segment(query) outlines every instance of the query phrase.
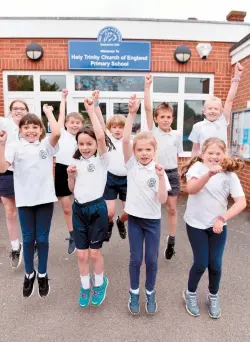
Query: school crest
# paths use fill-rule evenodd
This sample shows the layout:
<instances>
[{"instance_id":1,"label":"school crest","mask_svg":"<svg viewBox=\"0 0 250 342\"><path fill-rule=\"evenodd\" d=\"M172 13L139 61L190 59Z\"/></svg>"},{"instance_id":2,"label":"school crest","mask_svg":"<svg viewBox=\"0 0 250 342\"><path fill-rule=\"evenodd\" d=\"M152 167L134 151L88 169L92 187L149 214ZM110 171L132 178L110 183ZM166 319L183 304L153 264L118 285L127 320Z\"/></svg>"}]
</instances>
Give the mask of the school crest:
<instances>
[{"instance_id":1,"label":"school crest","mask_svg":"<svg viewBox=\"0 0 250 342\"><path fill-rule=\"evenodd\" d=\"M150 188L154 187L156 183L156 179L152 178L150 178L147 183L147 184Z\"/></svg>"},{"instance_id":2,"label":"school crest","mask_svg":"<svg viewBox=\"0 0 250 342\"><path fill-rule=\"evenodd\" d=\"M95 165L94 164L90 164L87 166L87 170L90 172L94 172L95 168Z\"/></svg>"},{"instance_id":3,"label":"school crest","mask_svg":"<svg viewBox=\"0 0 250 342\"><path fill-rule=\"evenodd\" d=\"M46 150L40 150L39 154L40 158L45 159L47 158L48 154Z\"/></svg>"}]
</instances>

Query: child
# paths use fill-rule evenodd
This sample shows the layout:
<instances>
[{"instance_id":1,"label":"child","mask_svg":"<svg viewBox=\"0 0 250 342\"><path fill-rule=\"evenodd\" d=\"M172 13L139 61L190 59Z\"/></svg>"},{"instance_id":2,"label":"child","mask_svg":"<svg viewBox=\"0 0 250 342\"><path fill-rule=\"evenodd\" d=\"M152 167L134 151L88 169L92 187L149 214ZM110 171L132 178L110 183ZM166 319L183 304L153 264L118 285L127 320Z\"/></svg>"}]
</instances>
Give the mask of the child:
<instances>
[{"instance_id":1,"label":"child","mask_svg":"<svg viewBox=\"0 0 250 342\"><path fill-rule=\"evenodd\" d=\"M157 272L158 253L160 240L161 208L161 204L166 202L170 187L167 176L164 171L164 167L154 162L157 144L155 138L148 132L141 132L136 135L131 146L131 135L133 122L140 104L135 95L130 97L129 106L129 113L126 122L123 137L123 148L125 163L128 173L128 181L127 198L125 207L125 211L128 215L128 232L130 248L130 263L129 267L131 287L129 293L130 297L128 307L132 314L138 314L140 310L139 299L139 287L140 269L143 257L143 245L145 240L146 285L146 309L147 313L152 314L157 311L157 305L155 297L155 284Z\"/></svg>"},{"instance_id":2,"label":"child","mask_svg":"<svg viewBox=\"0 0 250 342\"><path fill-rule=\"evenodd\" d=\"M107 181L105 189L103 196L106 202L108 210L109 222L108 240L110 239L112 234L112 230L114 223L113 219L115 214L116 206L116 201L118 194L124 209L125 205L127 189L127 171L124 164L124 160L122 148L122 140L123 132L126 120L126 117L122 115L115 115L110 117L105 125L101 111L99 105L99 91L95 90L92 95L92 98L94 102L95 112L98 117L101 124L105 131L108 130L110 134L110 138L116 149L109 151L109 163L108 168ZM127 214L123 211L121 215L116 219L116 223L118 228L119 234L122 239L126 239L126 232L125 223L127 220Z\"/></svg>"},{"instance_id":3,"label":"child","mask_svg":"<svg viewBox=\"0 0 250 342\"><path fill-rule=\"evenodd\" d=\"M239 170L244 165L243 161L230 159L226 153L226 145L223 140L216 138L210 138L203 143L201 157L192 158L182 171L182 178L187 181L187 189L189 194L186 211L184 216L188 236L193 252L194 262L189 274L188 287L183 293L183 297L186 304L186 309L189 314L193 316L200 316L196 292L199 281L204 272L208 267L209 280L208 311L211 318L219 318L221 315L218 293L222 269L222 259L224 248L226 242L227 228L226 222L230 219L239 214L246 206L246 199L239 180L237 176L233 171ZM235 203L227 210L227 200L230 194L233 198Z\"/></svg>"},{"instance_id":4,"label":"child","mask_svg":"<svg viewBox=\"0 0 250 342\"><path fill-rule=\"evenodd\" d=\"M148 129L151 131L157 142L158 149L157 154L158 162L163 165L171 186L171 189L168 194L168 198L166 203L167 207L168 223L169 235L167 238L167 245L164 251L164 255L166 259L171 259L175 252L174 248L175 244L175 238L177 222L177 197L180 191L180 182L178 170L178 157L183 151L183 147L181 134L177 131L172 129L171 125L173 121L173 110L169 104L165 102L161 103L155 110L154 119L153 117L150 96L150 88L152 81L152 74L145 77L145 85L144 100ZM159 126L155 127L154 121Z\"/></svg>"},{"instance_id":5,"label":"child","mask_svg":"<svg viewBox=\"0 0 250 342\"><path fill-rule=\"evenodd\" d=\"M3 204L4 209L6 218L6 222L9 234L10 241L12 249L10 253L10 263L12 268L16 268L20 266L22 259L23 251L22 244L19 240L19 231L17 215L17 209L15 203L14 185L13 176L13 170L11 166L4 173L0 173L0 198ZM21 119L29 110L27 103L21 100L13 100L10 105L10 112L11 118L4 118L0 117L0 131L3 130L7 132L7 140L6 144L8 145L19 141L19 130L18 126Z\"/></svg>"},{"instance_id":6,"label":"child","mask_svg":"<svg viewBox=\"0 0 250 342\"><path fill-rule=\"evenodd\" d=\"M220 138L227 144L227 127L230 122L230 116L234 99L237 92L238 86L243 70L243 68L240 63L236 63L235 68L234 78L232 80L232 84L230 89L223 109L222 105L222 101L217 97L212 96L208 98L205 102L203 110L203 114L205 115L206 119L193 125L193 127L189 139L193 142L192 151L192 157L199 155L200 151L205 140L211 137L215 137Z\"/></svg>"},{"instance_id":7,"label":"child","mask_svg":"<svg viewBox=\"0 0 250 342\"><path fill-rule=\"evenodd\" d=\"M26 275L25 273L23 288L23 296L27 298L31 296L34 290L34 283L37 274L39 291L39 296L44 297L48 295L50 290L49 281L47 273L47 264L49 244L49 234L53 210L53 204L56 200L53 177L53 157L56 152L58 147L57 143L60 136L60 128L55 119L52 112L53 108L44 104L43 109L48 119L51 129L51 134L49 139L42 140L45 136L45 130L42 121L34 114L27 114L20 120L19 127L22 138L19 142L8 146L5 152L5 145L7 137L7 133L1 130L0 137L0 172L4 172L12 165L14 172L14 184L16 204L18 210L23 239L23 251ZM36 241L38 252L38 275L34 268L34 247Z\"/></svg>"},{"instance_id":8,"label":"child","mask_svg":"<svg viewBox=\"0 0 250 342\"><path fill-rule=\"evenodd\" d=\"M76 138L78 148L74 155L74 165L68 166L68 179L69 189L74 192L75 200L73 204L73 225L81 282L79 298L78 302L81 307L88 307L90 300L90 295L92 282L89 273L89 257L91 258L95 273L92 300L92 305L97 306L101 305L105 298L108 284L108 279L103 275L104 263L101 253L102 245L107 236L108 228L108 218L107 207L103 197L107 176L108 159L107 146L112 149L112 143L106 136L94 111L94 102L90 99L85 99L84 103L93 127L85 126L77 133Z\"/></svg>"},{"instance_id":9,"label":"child","mask_svg":"<svg viewBox=\"0 0 250 342\"><path fill-rule=\"evenodd\" d=\"M73 161L73 155L77 148L76 135L81 128L83 124L83 118L81 114L73 112L68 114L65 120L65 110L66 100L68 93L68 89L63 89L61 101L60 106L60 111L58 120L61 130L61 136L59 142L59 151L56 155L55 176L55 187L56 195L58 198L62 207L65 221L69 232L69 238L67 239L69 242L68 249L68 253L71 254L76 250L73 233L72 218L72 205L71 196L72 192L68 189L68 179L67 168ZM65 125L67 130L65 130L64 125Z\"/></svg>"}]
</instances>

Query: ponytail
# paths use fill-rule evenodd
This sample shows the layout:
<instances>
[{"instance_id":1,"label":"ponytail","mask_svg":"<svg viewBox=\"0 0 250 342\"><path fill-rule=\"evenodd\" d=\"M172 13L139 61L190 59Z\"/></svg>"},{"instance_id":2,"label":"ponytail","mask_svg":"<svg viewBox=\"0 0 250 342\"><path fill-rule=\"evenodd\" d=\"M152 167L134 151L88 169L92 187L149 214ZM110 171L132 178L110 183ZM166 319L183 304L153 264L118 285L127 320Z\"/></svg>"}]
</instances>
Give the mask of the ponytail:
<instances>
[{"instance_id":1,"label":"ponytail","mask_svg":"<svg viewBox=\"0 0 250 342\"><path fill-rule=\"evenodd\" d=\"M188 171L192 165L199 161L199 162L203 162L202 158L200 156L196 156L189 159L189 160L181 169L181 179L184 184L186 184L186 175Z\"/></svg>"}]
</instances>

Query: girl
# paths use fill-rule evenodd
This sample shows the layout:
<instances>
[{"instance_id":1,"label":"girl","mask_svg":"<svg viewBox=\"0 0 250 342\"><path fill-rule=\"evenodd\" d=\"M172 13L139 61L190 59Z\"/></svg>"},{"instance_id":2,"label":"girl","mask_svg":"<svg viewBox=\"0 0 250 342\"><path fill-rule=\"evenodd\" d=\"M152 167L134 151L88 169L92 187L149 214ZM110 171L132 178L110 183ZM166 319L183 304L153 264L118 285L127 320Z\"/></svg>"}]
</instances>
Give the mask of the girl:
<instances>
[{"instance_id":1,"label":"girl","mask_svg":"<svg viewBox=\"0 0 250 342\"><path fill-rule=\"evenodd\" d=\"M156 279L158 254L160 238L161 204L166 202L170 187L167 176L162 165L156 164L154 161L157 146L155 138L149 132L142 132L136 135L131 146L131 135L133 122L140 103L134 94L129 101L129 113L126 122L123 137L123 147L124 157L128 174L128 181L127 198L124 212L128 213L128 232L130 247L130 263L129 267L131 287L129 293L130 297L128 307L132 314L138 314L140 310L139 301L139 287L140 269L143 257L143 245L145 239L146 286L146 311L151 314L155 313L157 309L157 305L155 297L155 292L154 288Z\"/></svg>"},{"instance_id":2,"label":"girl","mask_svg":"<svg viewBox=\"0 0 250 342\"><path fill-rule=\"evenodd\" d=\"M17 216L17 211L15 203L14 185L13 176L13 170L11 166L4 173L0 173L0 198L3 204L6 218L6 222L9 234L12 249L10 253L10 262L12 268L17 268L21 264L23 251L22 244L19 240L19 230ZM4 129L7 133L7 145L19 141L19 130L18 126L21 119L29 110L27 103L21 100L13 100L10 105L10 118L0 118L0 131Z\"/></svg>"},{"instance_id":3,"label":"girl","mask_svg":"<svg viewBox=\"0 0 250 342\"><path fill-rule=\"evenodd\" d=\"M78 302L81 307L88 307L90 300L90 295L92 282L89 273L89 257L91 258L95 272L92 299L92 305L97 306L101 305L105 298L108 284L108 279L103 275L104 263L101 251L103 241L107 238L108 226L108 216L106 202L102 199L107 177L108 159L107 146L112 149L112 143L106 136L94 111L94 104L92 99L85 99L84 103L93 127L85 126L77 133L76 137L78 149L74 155L75 161L74 165L68 166L68 179L69 189L74 192L75 200L73 204L73 225L81 282L80 292Z\"/></svg>"},{"instance_id":4,"label":"girl","mask_svg":"<svg viewBox=\"0 0 250 342\"><path fill-rule=\"evenodd\" d=\"M56 195L58 198L62 207L65 221L69 232L69 238L67 239L69 242L68 249L68 253L71 254L75 251L75 243L73 234L72 217L72 207L71 192L68 187L68 179L67 168L73 161L73 155L75 152L77 147L76 140L76 135L82 126L83 124L83 118L81 114L73 112L68 114L65 121L65 114L66 100L68 93L68 89L63 89L62 93L62 97L60 105L60 111L58 120L61 130L61 136L59 142L59 151L56 155L55 176L55 187ZM66 127L66 131L64 127Z\"/></svg>"},{"instance_id":5,"label":"girl","mask_svg":"<svg viewBox=\"0 0 250 342\"><path fill-rule=\"evenodd\" d=\"M16 204L18 211L23 239L23 249L25 268L26 273L24 278L23 291L23 296L27 298L31 296L34 290L34 283L37 273L34 269L34 245L36 240L38 252L38 284L40 297L47 296L50 289L47 272L47 264L49 244L49 235L51 220L53 212L53 203L57 200L55 194L53 176L53 157L58 148L57 142L60 136L60 128L53 115L51 106L44 105L43 109L48 119L51 129L51 134L49 138L42 140L45 136L45 130L41 120L34 114L27 114L20 120L19 125L20 132L22 139L16 143L8 146L5 148L7 136L6 131L1 131L0 136L0 172L5 172L12 165L14 172L14 184Z\"/></svg>"},{"instance_id":6,"label":"girl","mask_svg":"<svg viewBox=\"0 0 250 342\"><path fill-rule=\"evenodd\" d=\"M103 197L106 202L108 210L109 222L109 226L108 237L107 241L111 238L114 221L113 221L115 213L117 196L119 195L119 198L122 202L122 206L124 209L126 200L127 186L127 171L125 167L122 149L122 138L125 124L126 120L126 117L122 115L115 115L110 117L105 125L99 104L99 90L95 90L92 95L94 103L95 112L105 132L107 128L110 135L110 138L116 149L109 152L109 162L107 180ZM118 228L119 234L122 239L125 239L127 234L125 226L125 222L127 221L127 214L123 211L120 216L116 219L116 224Z\"/></svg>"},{"instance_id":7,"label":"girl","mask_svg":"<svg viewBox=\"0 0 250 342\"><path fill-rule=\"evenodd\" d=\"M193 252L194 262L189 274L188 287L183 293L183 297L186 304L186 309L189 314L193 316L200 316L196 292L199 281L204 272L208 267L209 280L208 311L211 318L219 318L221 315L218 293L222 270L222 259L224 248L226 242L227 228L226 222L241 212L246 206L246 199L239 180L237 176L233 171L241 169L244 165L243 161L230 159L226 153L226 145L223 140L216 138L210 138L205 141L202 147L202 152L201 157L195 157L191 159L187 165L183 167L182 174L182 179L187 181L187 190L189 194L186 211L184 216L188 236ZM233 198L235 203L227 210L227 200L230 194Z\"/></svg>"}]
</instances>

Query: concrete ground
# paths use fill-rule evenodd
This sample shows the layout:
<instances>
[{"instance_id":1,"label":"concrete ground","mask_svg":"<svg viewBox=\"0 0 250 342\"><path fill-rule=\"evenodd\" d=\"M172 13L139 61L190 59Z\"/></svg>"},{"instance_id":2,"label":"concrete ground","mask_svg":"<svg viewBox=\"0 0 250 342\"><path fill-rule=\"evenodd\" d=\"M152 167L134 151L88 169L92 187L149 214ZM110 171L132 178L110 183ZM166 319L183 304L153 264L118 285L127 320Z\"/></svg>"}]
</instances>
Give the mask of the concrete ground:
<instances>
[{"instance_id":1,"label":"concrete ground","mask_svg":"<svg viewBox=\"0 0 250 342\"><path fill-rule=\"evenodd\" d=\"M167 232L166 212L163 208L163 221L161 243L159 259L159 269L156 289L159 307L159 311L153 316L146 315L144 307L145 299L144 291L145 267L142 267L141 288L141 312L139 316L132 317L127 308L129 283L128 267L129 257L128 239L122 241L115 229L111 242L104 245L103 251L106 268L106 274L110 281L105 302L98 308L80 309L77 304L77 298L80 284L75 255L67 255L66 229L63 219L61 209L56 204L51 233L49 264L49 275L51 279L51 293L45 300L38 297L36 288L35 295L28 299L22 298L22 286L24 270L22 265L16 271L10 268L8 259L9 245L2 204L0 209L0 342L37 342L44 341L48 342L99 341L111 342L164 341L177 342L181 341L194 342L218 341L229 342L250 342L250 294L249 290L250 270L250 212L245 212L229 223L228 242L225 250L223 276L221 286L221 304L223 310L221 320L213 320L208 316L205 299L207 291L207 274L204 275L199 287L199 297L201 316L197 318L190 317L185 310L181 293L187 282L188 272L192 262L192 254L186 234L184 222L182 220L186 199L181 196L178 206L179 218L176 251L176 257L169 261L164 260L163 253Z\"/></svg>"}]
</instances>

